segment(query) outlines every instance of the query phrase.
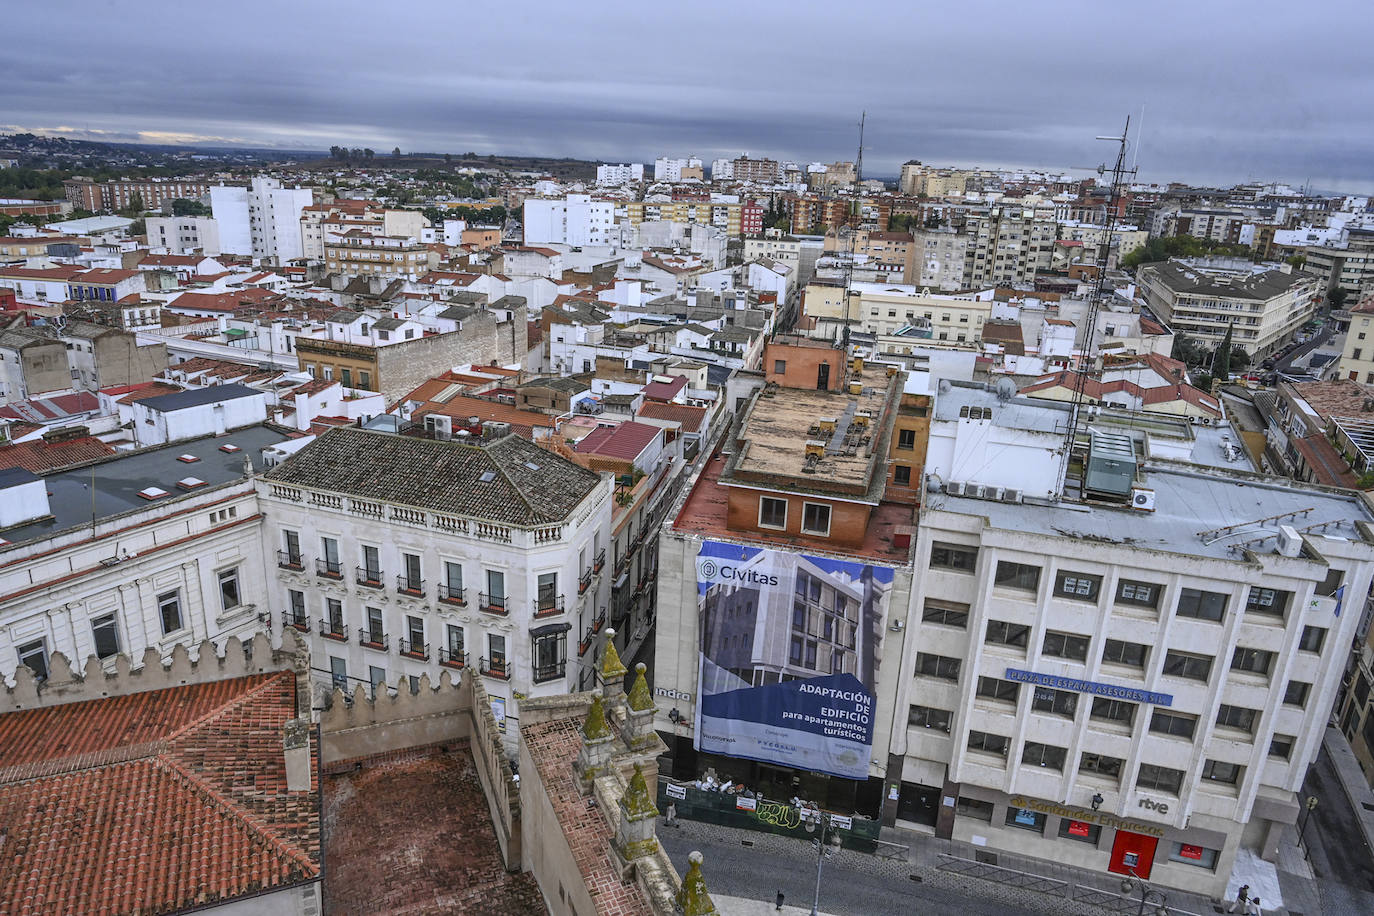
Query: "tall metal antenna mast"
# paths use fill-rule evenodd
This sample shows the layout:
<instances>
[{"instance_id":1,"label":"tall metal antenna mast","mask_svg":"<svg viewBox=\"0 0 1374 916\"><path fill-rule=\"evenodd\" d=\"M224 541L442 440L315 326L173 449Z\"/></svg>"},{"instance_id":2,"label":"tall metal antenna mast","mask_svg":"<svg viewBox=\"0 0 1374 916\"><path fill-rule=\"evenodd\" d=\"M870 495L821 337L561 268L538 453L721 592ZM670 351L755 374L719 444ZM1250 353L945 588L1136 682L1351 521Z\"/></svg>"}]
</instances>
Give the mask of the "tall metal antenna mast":
<instances>
[{"instance_id":1,"label":"tall metal antenna mast","mask_svg":"<svg viewBox=\"0 0 1374 916\"><path fill-rule=\"evenodd\" d=\"M1082 424L1081 415L1087 382L1095 370L1097 352L1096 339L1096 325L1100 309L1108 295L1106 276L1112 239L1117 223L1124 178L1136 175L1136 167L1126 168L1126 160L1130 119L1129 115L1121 136L1100 136L1095 139L1117 143L1118 149L1114 165L1110 168L1111 180L1101 244L1096 263L1096 273L1083 326L1085 338L1072 391L1067 431L1062 453L1059 478L1062 487L1067 485L1067 475L1077 435ZM1105 164L1097 166L1098 175L1105 175L1109 168Z\"/></svg>"},{"instance_id":2,"label":"tall metal antenna mast","mask_svg":"<svg viewBox=\"0 0 1374 916\"><path fill-rule=\"evenodd\" d=\"M856 172L855 195L847 222L848 226L842 226L839 231L848 230L844 276L845 319L842 330L842 348L847 355L850 338L850 310L853 263L855 255L855 240L858 219L861 214L862 165L864 142L863 137L867 111L862 111L859 129L859 140L855 168Z\"/></svg>"}]
</instances>

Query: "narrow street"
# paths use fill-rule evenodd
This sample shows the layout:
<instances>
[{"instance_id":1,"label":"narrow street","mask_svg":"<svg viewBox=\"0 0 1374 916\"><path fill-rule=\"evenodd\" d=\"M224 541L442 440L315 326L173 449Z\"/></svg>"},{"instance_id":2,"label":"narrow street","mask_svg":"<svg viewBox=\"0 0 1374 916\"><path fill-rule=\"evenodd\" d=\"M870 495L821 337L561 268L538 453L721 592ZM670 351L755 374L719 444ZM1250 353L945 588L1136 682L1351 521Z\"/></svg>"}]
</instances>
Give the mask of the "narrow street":
<instances>
[{"instance_id":1,"label":"narrow street","mask_svg":"<svg viewBox=\"0 0 1374 916\"><path fill-rule=\"evenodd\" d=\"M1304 832L1304 838L1317 882L1325 916L1353 916L1374 913L1374 855L1360 830L1327 753L1324 749L1309 771L1302 793L1303 798L1316 795L1318 803Z\"/></svg>"},{"instance_id":2,"label":"narrow street","mask_svg":"<svg viewBox=\"0 0 1374 916\"><path fill-rule=\"evenodd\" d=\"M983 881L918 868L904 858L895 860L844 850L826 859L821 885L820 912L841 916L938 916L943 913L964 916L1034 916L1039 913L1060 916L1081 910L1062 899ZM679 871L686 871L688 854L695 849L704 854L703 870L709 892L771 902L779 890L785 895L785 904L810 909L815 890L816 854L813 845L796 839L681 820L679 829L660 825L657 836Z\"/></svg>"}]
</instances>

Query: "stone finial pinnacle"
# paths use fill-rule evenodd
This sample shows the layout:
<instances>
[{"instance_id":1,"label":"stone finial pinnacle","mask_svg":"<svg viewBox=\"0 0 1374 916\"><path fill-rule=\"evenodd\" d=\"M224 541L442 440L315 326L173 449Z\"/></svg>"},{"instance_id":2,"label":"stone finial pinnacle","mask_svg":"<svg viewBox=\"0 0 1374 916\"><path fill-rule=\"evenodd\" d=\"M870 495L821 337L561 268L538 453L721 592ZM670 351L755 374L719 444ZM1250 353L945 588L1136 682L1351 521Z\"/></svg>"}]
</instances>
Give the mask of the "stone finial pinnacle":
<instances>
[{"instance_id":1,"label":"stone finial pinnacle","mask_svg":"<svg viewBox=\"0 0 1374 916\"><path fill-rule=\"evenodd\" d=\"M609 627L606 631L606 643L602 660L601 673L603 682L619 681L627 674L627 670L620 658L614 643L615 630Z\"/></svg>"},{"instance_id":2,"label":"stone finial pinnacle","mask_svg":"<svg viewBox=\"0 0 1374 916\"><path fill-rule=\"evenodd\" d=\"M654 708L653 700L648 687L645 673L647 666L641 661L635 665L636 675L628 694L628 702L631 709L637 712L644 712Z\"/></svg>"},{"instance_id":3,"label":"stone finial pinnacle","mask_svg":"<svg viewBox=\"0 0 1374 916\"><path fill-rule=\"evenodd\" d=\"M606 718L604 704L600 693L595 693L586 719L582 729L582 734L585 740L590 741L602 740L611 737L611 731Z\"/></svg>"},{"instance_id":4,"label":"stone finial pinnacle","mask_svg":"<svg viewBox=\"0 0 1374 916\"><path fill-rule=\"evenodd\" d=\"M707 891L706 884L700 868L704 858L699 851L694 851L689 854L689 867L684 879L676 901L683 916L718 916L718 912Z\"/></svg>"}]
</instances>

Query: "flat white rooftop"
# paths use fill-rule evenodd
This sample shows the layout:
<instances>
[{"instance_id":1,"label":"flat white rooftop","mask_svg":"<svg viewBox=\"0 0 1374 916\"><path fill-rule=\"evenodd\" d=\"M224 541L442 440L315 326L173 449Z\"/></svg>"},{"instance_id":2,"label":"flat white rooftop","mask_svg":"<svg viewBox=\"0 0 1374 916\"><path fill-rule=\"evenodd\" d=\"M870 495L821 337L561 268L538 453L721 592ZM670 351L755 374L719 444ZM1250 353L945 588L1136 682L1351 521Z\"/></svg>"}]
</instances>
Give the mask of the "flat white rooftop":
<instances>
[{"instance_id":1,"label":"flat white rooftop","mask_svg":"<svg viewBox=\"0 0 1374 916\"><path fill-rule=\"evenodd\" d=\"M1155 491L1155 511L1139 511L1129 507L1066 501L1055 504L1009 503L940 494L929 497L927 508L985 517L993 527L1208 558L1238 559L1240 546L1261 554L1274 552L1280 525L1348 540L1362 540L1354 522L1374 523L1374 515L1357 495L1315 488L1292 481L1246 477L1172 465L1147 464L1140 485Z\"/></svg>"}]
</instances>

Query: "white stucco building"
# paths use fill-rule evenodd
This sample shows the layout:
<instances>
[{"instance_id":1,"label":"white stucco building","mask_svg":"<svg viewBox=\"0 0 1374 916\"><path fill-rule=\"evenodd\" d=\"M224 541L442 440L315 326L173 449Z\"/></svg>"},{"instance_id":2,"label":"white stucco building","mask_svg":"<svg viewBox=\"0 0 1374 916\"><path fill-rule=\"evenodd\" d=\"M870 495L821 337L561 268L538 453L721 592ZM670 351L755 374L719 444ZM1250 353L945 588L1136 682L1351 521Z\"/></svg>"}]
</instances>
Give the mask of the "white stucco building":
<instances>
[{"instance_id":1,"label":"white stucco building","mask_svg":"<svg viewBox=\"0 0 1374 916\"><path fill-rule=\"evenodd\" d=\"M611 586L603 571L612 515L612 481L511 435L475 443L432 440L342 427L331 431L261 478L258 485L267 521L263 545L277 574L269 586L275 619L306 633L321 684L394 683L400 676L437 678L444 669L474 668L501 710L515 716L519 697L561 694L577 688L579 671L595 659L587 637L604 627Z\"/></svg>"},{"instance_id":2,"label":"white stucco building","mask_svg":"<svg viewBox=\"0 0 1374 916\"><path fill-rule=\"evenodd\" d=\"M139 447L164 444L190 438L222 435L228 431L259 424L267 420L267 394L242 384L227 384L188 389L184 391L134 401L128 406L132 416L132 431L135 443Z\"/></svg>"},{"instance_id":3,"label":"white stucco building","mask_svg":"<svg viewBox=\"0 0 1374 916\"><path fill-rule=\"evenodd\" d=\"M529 246L552 244L564 244L572 246L599 245L608 244L613 235L614 219L614 204L608 201L597 201L584 194L570 194L563 199L526 198L523 207L524 245Z\"/></svg>"},{"instance_id":4,"label":"white stucco building","mask_svg":"<svg viewBox=\"0 0 1374 916\"><path fill-rule=\"evenodd\" d=\"M307 188L283 188L279 180L256 176L249 187L211 186L210 191L212 212L219 229L220 252L230 254L248 255L281 264L303 256L304 250L300 223L302 210L313 203L313 193Z\"/></svg>"},{"instance_id":5,"label":"white stucco building","mask_svg":"<svg viewBox=\"0 0 1374 916\"><path fill-rule=\"evenodd\" d=\"M633 183L642 182L644 175L644 167L642 163L632 163L630 164L604 164L598 165L596 183L600 186L619 186Z\"/></svg>"},{"instance_id":6,"label":"white stucco building","mask_svg":"<svg viewBox=\"0 0 1374 916\"><path fill-rule=\"evenodd\" d=\"M268 606L258 499L245 465L262 468L261 452L286 440L285 435L260 426L220 438L206 438L109 458L98 464L39 477L13 469L0 472L0 503L28 518L5 517L0 543L0 677L12 683L16 666L24 663L46 677L51 653L61 651L78 669L93 655L112 665L117 652L139 660L150 647L166 660L177 645L193 647L208 638L220 645L232 635L247 639L264 628Z\"/></svg>"},{"instance_id":7,"label":"white stucco building","mask_svg":"<svg viewBox=\"0 0 1374 916\"><path fill-rule=\"evenodd\" d=\"M1203 894L1222 895L1239 849L1273 858L1281 832L1297 820L1301 782L1318 750L1358 620L1357 602L1369 589L1374 557L1370 509L1351 493L1149 457L1143 435L1096 415L1086 423L1090 444L1080 441L1087 491L1079 491L1077 471L1062 485L1054 440L1062 445L1067 405L1036 405L969 385L954 385L939 394L926 467L931 488L919 520L912 600L905 623L902 668L915 674L898 682L887 780L900 786L897 818L929 822L943 836L1083 867L1139 876Z\"/></svg>"}]
</instances>

